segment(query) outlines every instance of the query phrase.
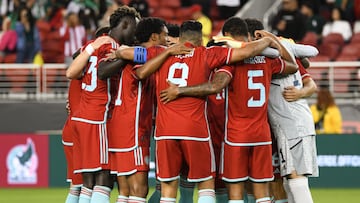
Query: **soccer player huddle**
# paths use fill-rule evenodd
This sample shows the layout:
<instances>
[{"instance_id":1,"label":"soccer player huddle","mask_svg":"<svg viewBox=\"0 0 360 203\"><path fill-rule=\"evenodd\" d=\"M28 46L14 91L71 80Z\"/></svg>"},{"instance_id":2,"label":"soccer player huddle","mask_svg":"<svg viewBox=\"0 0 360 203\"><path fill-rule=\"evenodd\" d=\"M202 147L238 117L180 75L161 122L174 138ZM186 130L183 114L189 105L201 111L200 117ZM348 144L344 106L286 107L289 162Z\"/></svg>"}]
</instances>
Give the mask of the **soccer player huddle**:
<instances>
[{"instance_id":1,"label":"soccer player huddle","mask_svg":"<svg viewBox=\"0 0 360 203\"><path fill-rule=\"evenodd\" d=\"M97 38L87 43L76 56L66 72L66 76L71 79L69 87L69 115L63 130L63 142L68 164L68 178L71 184L66 203L107 203L115 181L118 186L117 202L144 203L148 195L148 178L151 135L156 141L155 159L156 163L156 176L159 186L148 202L175 203L180 184L180 203L193 203L193 185L198 187L198 203L287 202L312 203L307 176L318 176L316 157L315 132L310 111L305 99L315 91L316 85L304 68L309 66L307 58L317 55L317 49L311 46L296 44L287 39L277 37L263 29L261 22L254 19L229 18L223 25L221 37L215 37L206 47L202 45L202 25L196 21L184 21L180 27L168 25L161 19L152 17L142 19L133 7L121 6L110 16L109 27L98 29Z\"/></svg>"}]
</instances>

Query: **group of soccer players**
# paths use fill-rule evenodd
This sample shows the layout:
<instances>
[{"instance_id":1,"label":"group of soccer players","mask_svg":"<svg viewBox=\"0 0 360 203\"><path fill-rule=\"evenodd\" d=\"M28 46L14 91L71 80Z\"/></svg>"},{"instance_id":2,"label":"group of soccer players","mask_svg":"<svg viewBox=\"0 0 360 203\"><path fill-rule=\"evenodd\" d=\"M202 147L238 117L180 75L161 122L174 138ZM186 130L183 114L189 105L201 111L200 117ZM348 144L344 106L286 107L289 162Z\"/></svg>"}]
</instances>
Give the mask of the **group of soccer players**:
<instances>
[{"instance_id":1,"label":"group of soccer players","mask_svg":"<svg viewBox=\"0 0 360 203\"><path fill-rule=\"evenodd\" d=\"M272 142L268 117L268 104L272 94L284 105L275 106L274 115L281 106L286 118L273 117L271 128L276 138L282 137L279 148L282 166L281 175L290 179L305 178L309 175L316 175L315 171L307 170L307 164L300 164L302 168L297 168L297 164L307 161L314 156L309 152L303 153L311 147L314 151L314 134L311 130L294 133L293 137L287 137L288 129L293 126L292 132L297 132L304 127L293 123L289 126L283 125L290 119L297 119L287 101L296 100L309 95L314 91L314 84L300 63L296 62L294 55L298 57L305 57L317 55L308 51L308 47L304 46L305 54L296 52L295 46L255 26L257 21L250 19L246 21L236 17L229 18L224 24L222 31L223 37L217 38L210 44L219 46L203 47L202 42L201 23L194 21L184 21L180 27L178 42L169 42L167 24L159 18L141 18L134 8L122 6L110 16L109 27L98 32L99 37L85 45L76 57L66 72L66 76L71 79L69 90L69 116L63 131L63 141L68 164L68 177L72 184L66 202L95 203L107 203L115 181L119 184L117 202L144 203L148 194L148 183L150 136L154 136L156 141L156 176L161 185L161 196L149 199L153 202L171 203L176 201L180 175L188 184L197 183L199 203L225 202L238 203L244 202L244 196L247 202L272 202L271 196L283 202L311 202L294 198L299 194L286 191L288 196L276 198L276 192L270 193L269 183L274 177L272 159ZM283 87L270 94L270 87L275 73L280 80L294 81L274 84ZM181 196L181 202L192 202L192 192L187 196L185 191ZM309 193L307 182L296 181L296 186L305 184ZM247 198L246 193L253 194L254 200ZM299 69L303 76L296 75ZM309 84L313 86L307 89L305 84ZM298 80L305 81L303 86ZM294 189L289 180L290 189ZM311 167L317 164L310 162Z\"/></svg>"}]
</instances>

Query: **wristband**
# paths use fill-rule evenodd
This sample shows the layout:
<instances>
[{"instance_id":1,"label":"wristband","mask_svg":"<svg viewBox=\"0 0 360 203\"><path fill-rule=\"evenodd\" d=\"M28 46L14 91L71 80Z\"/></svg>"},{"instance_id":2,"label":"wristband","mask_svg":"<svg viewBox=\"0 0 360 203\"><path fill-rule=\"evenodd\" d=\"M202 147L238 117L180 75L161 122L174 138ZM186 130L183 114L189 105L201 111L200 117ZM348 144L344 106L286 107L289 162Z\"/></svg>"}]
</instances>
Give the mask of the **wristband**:
<instances>
[{"instance_id":1,"label":"wristband","mask_svg":"<svg viewBox=\"0 0 360 203\"><path fill-rule=\"evenodd\" d=\"M95 50L91 44L88 44L85 49L86 52L90 55L92 55Z\"/></svg>"},{"instance_id":2,"label":"wristband","mask_svg":"<svg viewBox=\"0 0 360 203\"><path fill-rule=\"evenodd\" d=\"M147 49L143 47L137 46L136 48L135 46L134 53L134 60L132 60L136 63L140 63L142 64L146 62L147 54Z\"/></svg>"}]
</instances>

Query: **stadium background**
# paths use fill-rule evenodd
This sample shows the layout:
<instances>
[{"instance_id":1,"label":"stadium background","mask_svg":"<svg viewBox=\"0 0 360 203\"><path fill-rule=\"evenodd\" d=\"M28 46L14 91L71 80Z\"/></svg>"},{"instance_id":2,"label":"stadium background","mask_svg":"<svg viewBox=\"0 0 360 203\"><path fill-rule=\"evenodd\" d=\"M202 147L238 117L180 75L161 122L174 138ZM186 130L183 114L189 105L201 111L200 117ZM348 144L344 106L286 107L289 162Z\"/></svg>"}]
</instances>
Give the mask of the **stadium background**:
<instances>
[{"instance_id":1,"label":"stadium background","mask_svg":"<svg viewBox=\"0 0 360 203\"><path fill-rule=\"evenodd\" d=\"M61 130L66 118L65 103L67 80L63 77L64 69L64 64L46 64L42 67L38 68L39 72L33 71L31 76L14 70L34 69L31 64L10 64L1 63L0 68L2 72L11 71L6 77L12 76L16 78L7 81L0 75L0 165L0 202L22 202L26 200L37 202L44 200L39 198L46 193L50 195L48 201L61 202L65 199L67 183L65 182L66 166L61 141ZM351 79L345 76L337 80L334 73L335 66L333 60L324 61L320 60L319 67L314 67L313 73L318 84L322 81L319 70L331 73L328 79L337 102L341 110L344 122L344 135L319 135L317 139L320 169L320 178L312 179L310 183L313 190L315 202L357 202L360 198L360 148L358 144L360 140L360 94L338 88ZM27 147L30 143L34 143L35 151L38 155L36 175L37 182L35 183L28 179L23 183L14 181L9 184L9 152L17 146ZM267 25L268 21L279 7L281 0L249 0L237 15L241 17L252 17L260 19ZM172 21L177 22L181 21L173 15L159 10L153 14L158 16L170 15ZM223 21L213 21L213 34L217 34L222 25ZM346 71L347 66L343 64L337 69ZM355 63L355 69L359 71L360 63ZM359 85L359 77L352 83ZM309 103L314 103L315 97L309 99ZM14 91L8 90L16 86ZM51 67L45 70L45 65ZM345 200L346 197L354 198ZM22 81L25 76L26 82Z\"/></svg>"}]
</instances>

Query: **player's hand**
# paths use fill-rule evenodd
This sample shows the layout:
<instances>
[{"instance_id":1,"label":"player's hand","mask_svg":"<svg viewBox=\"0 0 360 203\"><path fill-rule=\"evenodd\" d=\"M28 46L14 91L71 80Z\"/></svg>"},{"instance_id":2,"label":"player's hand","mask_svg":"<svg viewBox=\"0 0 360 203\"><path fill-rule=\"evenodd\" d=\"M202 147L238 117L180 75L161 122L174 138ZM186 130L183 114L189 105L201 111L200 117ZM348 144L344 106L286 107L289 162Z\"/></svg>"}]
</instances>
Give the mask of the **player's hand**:
<instances>
[{"instance_id":1,"label":"player's hand","mask_svg":"<svg viewBox=\"0 0 360 203\"><path fill-rule=\"evenodd\" d=\"M115 42L114 39L108 36L100 36L102 37L98 37L95 41L91 43L92 47L96 50L97 49L104 44L106 44L110 43Z\"/></svg>"},{"instance_id":2,"label":"player's hand","mask_svg":"<svg viewBox=\"0 0 360 203\"><path fill-rule=\"evenodd\" d=\"M169 55L182 55L191 53L193 50L194 49L186 46L182 43L177 43L179 44L176 44L167 48L166 50L167 50Z\"/></svg>"},{"instance_id":3,"label":"player's hand","mask_svg":"<svg viewBox=\"0 0 360 203\"><path fill-rule=\"evenodd\" d=\"M241 48L245 46L245 43L243 42L238 41L233 39L233 38L226 36L214 36L213 38L215 43L220 43L222 42L226 43L227 47L237 48Z\"/></svg>"},{"instance_id":4,"label":"player's hand","mask_svg":"<svg viewBox=\"0 0 360 203\"><path fill-rule=\"evenodd\" d=\"M169 81L167 81L169 85L169 87L168 88L161 91L160 94L160 101L164 103L165 104L169 102L178 98L179 92L179 88L178 86L174 84Z\"/></svg>"},{"instance_id":5,"label":"player's hand","mask_svg":"<svg viewBox=\"0 0 360 203\"><path fill-rule=\"evenodd\" d=\"M121 51L125 49L129 48L129 46L123 45L122 45L116 50L111 49L109 53L107 55L106 53L105 61L108 61L113 60L118 58L122 58L121 55Z\"/></svg>"},{"instance_id":6,"label":"player's hand","mask_svg":"<svg viewBox=\"0 0 360 203\"><path fill-rule=\"evenodd\" d=\"M286 101L291 102L296 101L302 97L302 93L301 90L298 89L293 86L288 86L290 87L285 87L283 93L283 97L284 97Z\"/></svg>"}]
</instances>

